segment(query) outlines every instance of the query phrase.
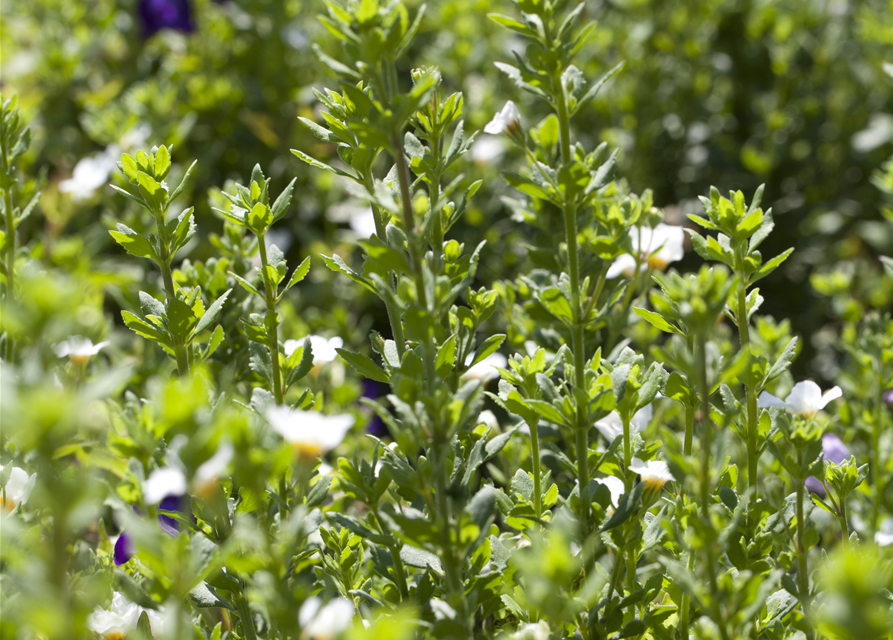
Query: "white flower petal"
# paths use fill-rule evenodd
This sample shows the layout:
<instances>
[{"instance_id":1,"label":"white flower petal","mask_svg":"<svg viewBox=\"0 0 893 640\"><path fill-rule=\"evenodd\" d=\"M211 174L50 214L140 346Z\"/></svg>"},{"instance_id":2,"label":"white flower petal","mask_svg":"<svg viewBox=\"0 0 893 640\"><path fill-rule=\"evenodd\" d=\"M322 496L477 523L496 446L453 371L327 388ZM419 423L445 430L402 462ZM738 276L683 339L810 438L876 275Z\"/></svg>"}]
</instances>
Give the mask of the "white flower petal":
<instances>
[{"instance_id":1,"label":"white flower petal","mask_svg":"<svg viewBox=\"0 0 893 640\"><path fill-rule=\"evenodd\" d=\"M36 482L36 473L29 476L25 470L17 467L13 467L4 490L5 497L12 505L25 504L28 500Z\"/></svg>"},{"instance_id":2,"label":"white flower petal","mask_svg":"<svg viewBox=\"0 0 893 640\"><path fill-rule=\"evenodd\" d=\"M788 408L785 402L773 395L763 390L758 399L758 406L761 408Z\"/></svg>"},{"instance_id":3,"label":"white flower petal","mask_svg":"<svg viewBox=\"0 0 893 640\"><path fill-rule=\"evenodd\" d=\"M611 411L607 416L595 422L594 426L608 442L613 442L614 439L622 435L623 431L622 421L619 415L616 411Z\"/></svg>"},{"instance_id":4,"label":"white flower petal","mask_svg":"<svg viewBox=\"0 0 893 640\"><path fill-rule=\"evenodd\" d=\"M667 462L660 460L650 460L644 463L640 458L634 458L628 468L635 473L640 476L643 481L657 481L662 483L675 481L674 477L670 471Z\"/></svg>"},{"instance_id":5,"label":"white flower petal","mask_svg":"<svg viewBox=\"0 0 893 640\"><path fill-rule=\"evenodd\" d=\"M824 409L827 404L834 400L842 397L842 389L838 386L834 386L822 395L819 405L819 410Z\"/></svg>"},{"instance_id":6,"label":"white flower petal","mask_svg":"<svg viewBox=\"0 0 893 640\"><path fill-rule=\"evenodd\" d=\"M205 483L213 480L219 476L226 468L233 457L234 453L234 448L232 444L228 442L221 445L211 458L197 468L193 481L194 484Z\"/></svg>"},{"instance_id":7,"label":"white flower petal","mask_svg":"<svg viewBox=\"0 0 893 640\"><path fill-rule=\"evenodd\" d=\"M614 260L608 270L606 277L609 278L614 278L622 276L627 278L635 275L636 261L632 255L624 254Z\"/></svg>"},{"instance_id":8,"label":"white flower petal","mask_svg":"<svg viewBox=\"0 0 893 640\"><path fill-rule=\"evenodd\" d=\"M624 482L620 479L613 476L608 476L604 478L596 478L595 482L605 485L609 490L611 497L611 502L615 508L618 506L620 497L624 494L625 490Z\"/></svg>"},{"instance_id":9,"label":"white flower petal","mask_svg":"<svg viewBox=\"0 0 893 640\"><path fill-rule=\"evenodd\" d=\"M504 368L508 367L508 361L505 356L497 352L489 355L479 362L468 369L463 376L464 380L478 379L484 382L500 377L499 373L495 367ZM473 361L474 354L471 354L467 361Z\"/></svg>"},{"instance_id":10,"label":"white flower petal","mask_svg":"<svg viewBox=\"0 0 893 640\"><path fill-rule=\"evenodd\" d=\"M339 445L355 422L354 416L347 414L328 416L315 411L292 410L285 407L275 407L268 410L266 417L272 428L291 444L300 446L309 452L315 450L323 454Z\"/></svg>"},{"instance_id":11,"label":"white flower petal","mask_svg":"<svg viewBox=\"0 0 893 640\"><path fill-rule=\"evenodd\" d=\"M800 382L795 385L786 399L785 403L790 409L794 413L806 416L811 416L820 409L820 405L822 398L821 389L815 382L808 380Z\"/></svg>"},{"instance_id":12,"label":"white flower petal","mask_svg":"<svg viewBox=\"0 0 893 640\"><path fill-rule=\"evenodd\" d=\"M169 495L183 495L187 493L187 482L184 473L179 469L168 467L154 470L143 484L142 488L144 497L148 504L156 504Z\"/></svg>"},{"instance_id":13,"label":"white flower petal","mask_svg":"<svg viewBox=\"0 0 893 640\"><path fill-rule=\"evenodd\" d=\"M509 127L515 123L520 123L520 114L516 106L512 101L508 101L504 106L484 128L484 132L488 134L495 135L501 134Z\"/></svg>"}]
</instances>

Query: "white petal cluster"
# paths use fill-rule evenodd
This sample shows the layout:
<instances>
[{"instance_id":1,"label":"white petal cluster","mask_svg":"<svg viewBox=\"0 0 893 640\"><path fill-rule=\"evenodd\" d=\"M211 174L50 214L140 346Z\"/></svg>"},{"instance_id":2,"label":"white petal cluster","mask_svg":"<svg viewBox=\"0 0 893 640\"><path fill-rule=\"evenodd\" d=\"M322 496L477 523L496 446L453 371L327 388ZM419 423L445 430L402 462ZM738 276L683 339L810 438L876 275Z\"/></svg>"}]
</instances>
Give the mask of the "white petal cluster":
<instances>
[{"instance_id":1,"label":"white petal cluster","mask_svg":"<svg viewBox=\"0 0 893 640\"><path fill-rule=\"evenodd\" d=\"M649 268L660 270L665 269L667 265L684 258L684 227L660 223L655 228L645 227L631 230L631 237L634 253L638 254L642 270ZM635 276L636 259L633 255L625 254L618 257L612 264L607 273L607 278L614 278L619 276L630 277Z\"/></svg>"},{"instance_id":2,"label":"white petal cluster","mask_svg":"<svg viewBox=\"0 0 893 640\"><path fill-rule=\"evenodd\" d=\"M494 117L484 128L484 132L488 134L495 135L501 134L511 127L519 125L521 118L520 113L515 105L512 101L508 101L500 112L496 113Z\"/></svg>"},{"instance_id":3,"label":"white petal cluster","mask_svg":"<svg viewBox=\"0 0 893 640\"><path fill-rule=\"evenodd\" d=\"M313 366L320 366L326 364L335 360L338 355L336 349L343 347L343 339L339 337L327 338L316 335L309 335L310 343L313 354ZM290 357L298 347L302 347L304 343L304 339L298 340L287 340L283 345L286 357Z\"/></svg>"},{"instance_id":4,"label":"white petal cluster","mask_svg":"<svg viewBox=\"0 0 893 640\"><path fill-rule=\"evenodd\" d=\"M508 365L508 361L506 357L499 353L493 353L468 369L463 376L463 380L479 380L486 382L500 377L500 374L496 367L505 369ZM473 353L468 359L468 361L473 361Z\"/></svg>"},{"instance_id":5,"label":"white petal cluster","mask_svg":"<svg viewBox=\"0 0 893 640\"><path fill-rule=\"evenodd\" d=\"M2 499L0 503L5 511L11 511L18 505L23 505L27 502L36 483L37 474L35 473L30 475L24 470L18 467L13 467L10 472L10 476L2 492Z\"/></svg>"},{"instance_id":6,"label":"white petal cluster","mask_svg":"<svg viewBox=\"0 0 893 640\"><path fill-rule=\"evenodd\" d=\"M314 596L305 601L300 609L298 618L302 631L302 638L309 640L329 640L339 635L349 627L355 611L353 603L348 598L338 597L323 605L321 598Z\"/></svg>"},{"instance_id":7,"label":"white petal cluster","mask_svg":"<svg viewBox=\"0 0 893 640\"><path fill-rule=\"evenodd\" d=\"M645 482L648 488L658 489L662 487L668 482L673 482L675 479L665 461L657 460L651 460L644 462L638 458L633 458L632 463L628 466L629 470L639 475L642 482Z\"/></svg>"},{"instance_id":8,"label":"white petal cluster","mask_svg":"<svg viewBox=\"0 0 893 640\"><path fill-rule=\"evenodd\" d=\"M758 401L759 407L764 408L774 407L784 409L790 413L808 418L812 417L829 403L834 400L842 397L842 391L839 386L835 386L823 394L819 386L810 379L796 384L784 401L765 391L760 394Z\"/></svg>"},{"instance_id":9,"label":"white petal cluster","mask_svg":"<svg viewBox=\"0 0 893 640\"><path fill-rule=\"evenodd\" d=\"M54 352L59 358L67 357L76 362L84 362L89 358L98 354L103 348L109 344L109 341L103 341L94 345L90 339L75 335L70 337L54 346Z\"/></svg>"},{"instance_id":10,"label":"white petal cluster","mask_svg":"<svg viewBox=\"0 0 893 640\"><path fill-rule=\"evenodd\" d=\"M594 424L596 428L610 444L618 436L623 435L623 426L622 421L619 415L616 411L612 411L606 416ZM630 429L631 435L639 433L645 429L651 420L653 415L653 409L651 403L638 411L632 418L630 422Z\"/></svg>"},{"instance_id":11,"label":"white petal cluster","mask_svg":"<svg viewBox=\"0 0 893 640\"><path fill-rule=\"evenodd\" d=\"M71 194L73 200L77 202L87 200L93 196L96 190L106 184L112 171L116 165L117 148L112 147L94 156L82 158L75 166L71 178L60 182L58 187L60 192Z\"/></svg>"},{"instance_id":12,"label":"white petal cluster","mask_svg":"<svg viewBox=\"0 0 893 640\"><path fill-rule=\"evenodd\" d=\"M880 525L879 530L875 532L874 539L876 544L880 546L888 546L893 544L893 518L888 517L883 520Z\"/></svg>"},{"instance_id":13,"label":"white petal cluster","mask_svg":"<svg viewBox=\"0 0 893 640\"><path fill-rule=\"evenodd\" d=\"M234 448L232 444L227 442L222 444L211 458L198 467L190 483L187 478L182 466L168 466L154 470L144 482L142 486L144 498L148 504L156 504L169 495L175 495L179 496L191 493L204 497L211 493L216 485L217 480L221 476L232 459L234 454Z\"/></svg>"},{"instance_id":14,"label":"white petal cluster","mask_svg":"<svg viewBox=\"0 0 893 640\"><path fill-rule=\"evenodd\" d=\"M161 615L160 611L145 609L131 602L121 592L115 592L109 610L98 608L88 617L87 624L91 630L109 640L120 640L124 638L137 627L141 614L145 611L147 615L153 637L160 638L164 630L164 620Z\"/></svg>"},{"instance_id":15,"label":"white petal cluster","mask_svg":"<svg viewBox=\"0 0 893 640\"><path fill-rule=\"evenodd\" d=\"M354 416L345 414L330 416L314 411L295 410L276 406L267 411L266 417L272 428L294 447L300 458L316 458L339 445L355 422Z\"/></svg>"},{"instance_id":16,"label":"white petal cluster","mask_svg":"<svg viewBox=\"0 0 893 640\"><path fill-rule=\"evenodd\" d=\"M615 508L618 506L620 497L624 494L625 490L624 482L619 478L612 476L608 476L604 478L596 478L594 481L599 484L605 485L609 490L612 504Z\"/></svg>"}]
</instances>

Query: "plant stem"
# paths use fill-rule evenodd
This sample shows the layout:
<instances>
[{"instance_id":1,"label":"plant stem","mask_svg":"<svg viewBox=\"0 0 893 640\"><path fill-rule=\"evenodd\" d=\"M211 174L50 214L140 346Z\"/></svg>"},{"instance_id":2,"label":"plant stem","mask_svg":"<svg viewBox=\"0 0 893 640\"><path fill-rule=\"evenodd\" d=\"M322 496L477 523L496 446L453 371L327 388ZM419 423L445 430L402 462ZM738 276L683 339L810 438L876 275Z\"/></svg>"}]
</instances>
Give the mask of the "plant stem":
<instances>
[{"instance_id":1,"label":"plant stem","mask_svg":"<svg viewBox=\"0 0 893 640\"><path fill-rule=\"evenodd\" d=\"M627 494L633 487L634 476L630 473L629 469L632 459L632 453L631 430L629 420L623 419L623 426L624 484ZM628 590L632 593L635 589L637 560L635 546L628 544L626 564L626 581ZM629 610L634 611L634 606L631 606Z\"/></svg>"},{"instance_id":2,"label":"plant stem","mask_svg":"<svg viewBox=\"0 0 893 640\"><path fill-rule=\"evenodd\" d=\"M747 487L749 491L749 500L757 500L758 482L757 470L758 466L757 433L758 432L756 387L751 380L745 383L746 389L747 411L746 445L747 451ZM747 285L745 273L741 270L738 274L739 280L737 299L737 321L740 339L741 349L749 348L749 322L747 314Z\"/></svg>"},{"instance_id":3,"label":"plant stem","mask_svg":"<svg viewBox=\"0 0 893 640\"><path fill-rule=\"evenodd\" d=\"M15 296L15 260L17 249L17 230L15 224L15 220L11 190L8 188L4 190L4 199L6 218L7 241L6 252L6 299L7 305ZM11 362L14 355L14 343L10 334L7 332L6 351L6 357L7 362Z\"/></svg>"},{"instance_id":4,"label":"plant stem","mask_svg":"<svg viewBox=\"0 0 893 640\"><path fill-rule=\"evenodd\" d=\"M578 472L581 506L581 523L583 527L583 539L589 532L589 520L591 503L589 491L588 438L589 428L585 392L584 320L580 300L580 273L578 255L576 209L575 202L570 200L563 206L571 295L574 320L571 339L574 364L574 385L576 405L576 444ZM572 160L569 125L569 114L564 88L557 90L557 104L556 109L559 125L562 162L566 164ZM555 85L561 87L560 79Z\"/></svg>"},{"instance_id":5,"label":"plant stem","mask_svg":"<svg viewBox=\"0 0 893 640\"><path fill-rule=\"evenodd\" d=\"M543 509L542 504L541 477L539 446L538 437L537 424L528 425L530 432L532 461L532 465L534 488L534 505L535 515L537 519L541 518Z\"/></svg>"},{"instance_id":6,"label":"plant stem","mask_svg":"<svg viewBox=\"0 0 893 640\"><path fill-rule=\"evenodd\" d=\"M850 545L849 536L849 531L847 519L846 500L841 498L838 515L838 519L841 529L843 542L842 543L845 549L848 549Z\"/></svg>"},{"instance_id":7,"label":"plant stem","mask_svg":"<svg viewBox=\"0 0 893 640\"><path fill-rule=\"evenodd\" d=\"M798 578L801 604L803 608L804 614L808 615L810 607L809 584L807 560L807 553L804 547L803 540L803 535L805 528L803 503L804 491L804 482L798 477L796 490L797 510L797 552L799 565Z\"/></svg>"},{"instance_id":8,"label":"plant stem","mask_svg":"<svg viewBox=\"0 0 893 640\"><path fill-rule=\"evenodd\" d=\"M267 276L266 269L268 262L265 240L265 234L257 234L260 255L262 275L265 287L267 314L272 318L271 327L266 321L268 338L270 342L273 379L273 393L277 405L283 403L283 390L281 370L279 359L278 326L278 318L276 314L275 307L277 293L276 286Z\"/></svg>"},{"instance_id":9,"label":"plant stem","mask_svg":"<svg viewBox=\"0 0 893 640\"><path fill-rule=\"evenodd\" d=\"M247 599L244 594L244 583L241 589L234 591L234 595L236 602L243 634L246 640L257 640L257 637Z\"/></svg>"},{"instance_id":10,"label":"plant stem","mask_svg":"<svg viewBox=\"0 0 893 640\"><path fill-rule=\"evenodd\" d=\"M686 457L692 456L693 434L694 426L695 408L689 404L685 404L686 417L684 443L683 452ZM682 637L687 638L690 610L690 597L688 593L683 593L677 630L681 633L685 632ZM695 554L693 549L689 549L688 569L690 573L694 571ZM684 495L680 486L680 506L684 506Z\"/></svg>"},{"instance_id":11,"label":"plant stem","mask_svg":"<svg viewBox=\"0 0 893 640\"><path fill-rule=\"evenodd\" d=\"M401 360L405 352L405 339L402 324L401 314L393 301L386 297L384 300L386 309L394 340L397 348L398 356ZM376 230L376 234L383 242L387 242L386 225L380 210L374 203L372 207L374 221ZM374 193L374 184L371 173L367 173L364 177L364 184L367 191L370 195ZM392 273L388 279L388 284L393 290L395 286L395 277Z\"/></svg>"}]
</instances>

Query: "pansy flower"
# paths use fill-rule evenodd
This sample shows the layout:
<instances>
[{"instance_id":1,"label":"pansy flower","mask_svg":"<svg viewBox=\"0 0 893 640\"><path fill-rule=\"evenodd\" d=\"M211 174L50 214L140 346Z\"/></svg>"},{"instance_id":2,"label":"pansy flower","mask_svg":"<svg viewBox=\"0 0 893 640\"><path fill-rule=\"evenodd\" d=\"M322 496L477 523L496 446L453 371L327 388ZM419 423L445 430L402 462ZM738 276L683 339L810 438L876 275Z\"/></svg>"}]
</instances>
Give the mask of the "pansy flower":
<instances>
[{"instance_id":1,"label":"pansy flower","mask_svg":"<svg viewBox=\"0 0 893 640\"><path fill-rule=\"evenodd\" d=\"M138 13L143 25L143 33L145 37L149 37L161 30L166 29L190 33L196 29L192 19L191 7L188 0L140 0L138 6Z\"/></svg>"},{"instance_id":2,"label":"pansy flower","mask_svg":"<svg viewBox=\"0 0 893 640\"><path fill-rule=\"evenodd\" d=\"M758 403L761 408L781 408L795 415L799 415L806 418L810 418L832 401L843 396L840 386L835 386L823 394L819 386L810 379L796 384L784 401L765 391L760 394Z\"/></svg>"},{"instance_id":3,"label":"pansy flower","mask_svg":"<svg viewBox=\"0 0 893 640\"><path fill-rule=\"evenodd\" d=\"M839 437L830 433L825 433L822 437L822 444L823 450L822 457L826 460L839 464L851 456L850 451ZM825 487L819 479L811 476L805 480L804 484L808 490L822 497L826 495Z\"/></svg>"}]
</instances>

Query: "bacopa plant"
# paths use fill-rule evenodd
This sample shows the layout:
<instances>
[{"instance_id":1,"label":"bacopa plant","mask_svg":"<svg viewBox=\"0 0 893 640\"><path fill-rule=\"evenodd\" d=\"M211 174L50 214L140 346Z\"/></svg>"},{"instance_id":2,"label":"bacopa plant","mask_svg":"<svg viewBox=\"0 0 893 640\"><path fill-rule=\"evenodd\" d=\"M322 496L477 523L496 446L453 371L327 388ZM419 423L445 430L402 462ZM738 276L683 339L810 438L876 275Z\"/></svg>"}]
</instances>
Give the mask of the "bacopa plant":
<instances>
[{"instance_id":1,"label":"bacopa plant","mask_svg":"<svg viewBox=\"0 0 893 640\"><path fill-rule=\"evenodd\" d=\"M624 65L589 79L575 63L592 29L583 4L518 0L513 11L488 17L520 38L512 60L494 62L515 89L481 133L465 125L462 78L444 78L435 61L408 59L425 6L411 13L401 2L352 1L327 3L320 21L340 46L316 56L330 72L328 87L314 91L320 110L300 117L322 146L293 150L302 170L327 172L370 209L374 225L356 239L356 250L295 257L273 227L295 221L302 193L293 178L281 191L257 164L244 184L230 181L212 194L204 224L223 225L223 235L198 233L191 176L166 144L120 156L115 214L102 219L134 277L116 280L89 266L69 269L44 261L40 237L21 237L16 227L36 210L39 195L19 164L31 140L14 97L3 103L0 125L0 187L3 205L2 469L0 475L2 638L310 639L359 638L678 639L890 638L893 633L893 437L893 320L888 309L869 310L840 327L845 359L836 383L795 380L789 370L801 344L789 321L761 315L760 280L776 277L792 250L762 255L775 223L762 193L709 191L689 225L670 224L649 191L634 193L616 170L617 151L574 128L575 118ZM465 157L478 135L499 137L514 149L504 160L505 212L526 238L523 267L507 277L483 283L478 266L499 259L485 244L452 237L483 183ZM369 341L358 341L337 311L313 306L318 282L374 299L381 323L358 322ZM148 31L159 29L160 9L141 3ZM691 272L676 269L690 248L705 262ZM328 268L337 280L313 279Z\"/></svg>"}]
</instances>

